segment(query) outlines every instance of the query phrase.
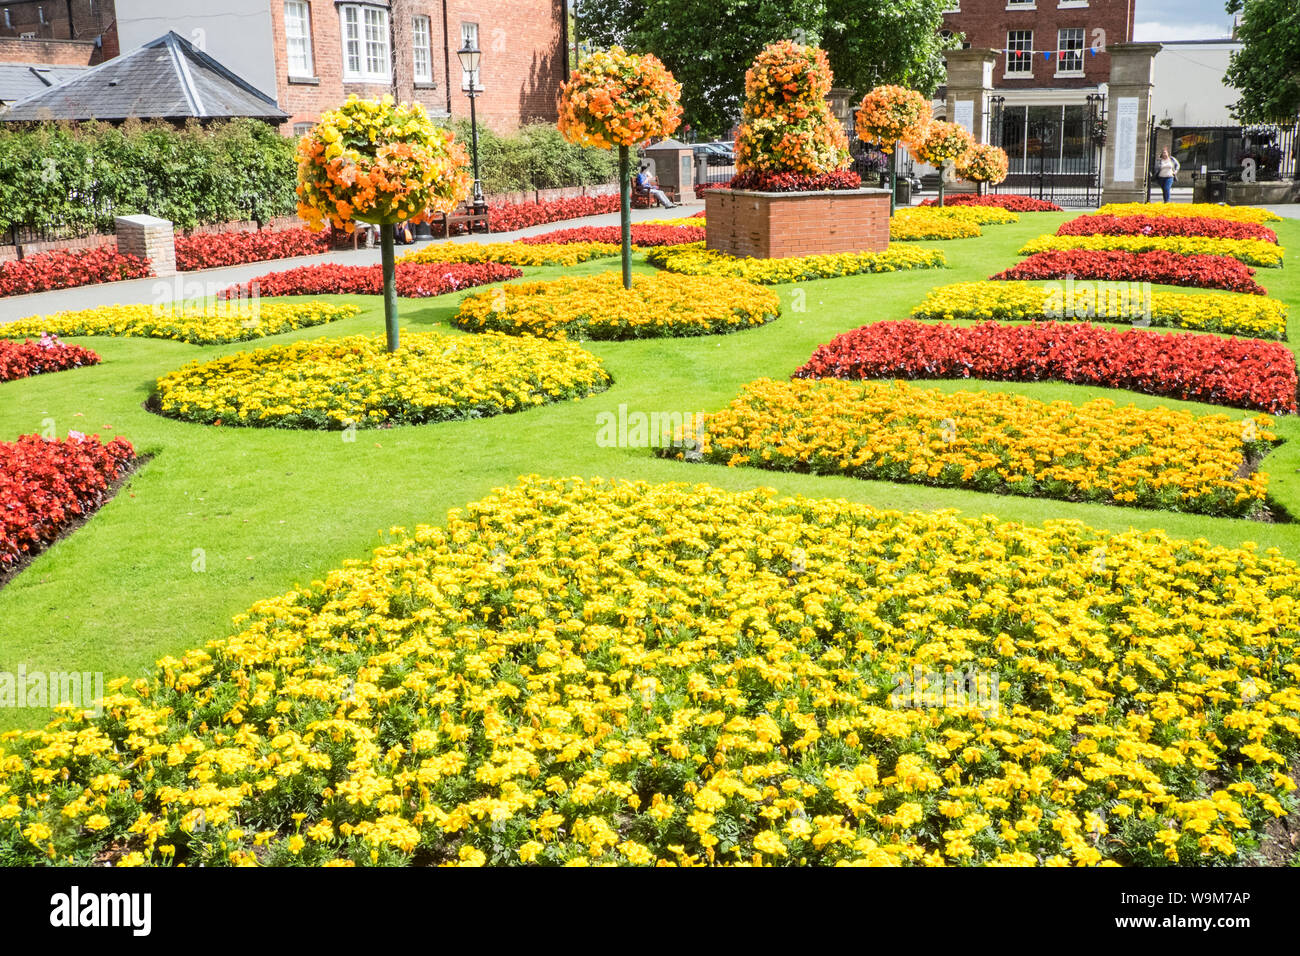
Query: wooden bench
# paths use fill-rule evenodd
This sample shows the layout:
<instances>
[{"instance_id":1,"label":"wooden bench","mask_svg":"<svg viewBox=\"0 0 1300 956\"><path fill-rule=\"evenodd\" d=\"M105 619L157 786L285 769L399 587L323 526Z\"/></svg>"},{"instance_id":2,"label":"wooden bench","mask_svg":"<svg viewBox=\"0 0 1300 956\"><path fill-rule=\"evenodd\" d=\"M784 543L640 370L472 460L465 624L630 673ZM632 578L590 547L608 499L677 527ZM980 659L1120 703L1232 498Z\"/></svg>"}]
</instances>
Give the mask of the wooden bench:
<instances>
[{"instance_id":1,"label":"wooden bench","mask_svg":"<svg viewBox=\"0 0 1300 956\"><path fill-rule=\"evenodd\" d=\"M472 234L475 230L475 226L481 224L483 233L490 231L488 210L486 204L478 205L467 203L462 203L450 215L443 213L435 214L429 225L435 235L441 230L444 239L450 238L452 228L458 226L465 226L468 232Z\"/></svg>"},{"instance_id":2,"label":"wooden bench","mask_svg":"<svg viewBox=\"0 0 1300 956\"><path fill-rule=\"evenodd\" d=\"M651 196L649 190L640 188L634 179L632 185L632 208L647 209L656 205L655 201ZM667 195L670 201L676 205L681 205L680 192L674 188L659 187Z\"/></svg>"}]
</instances>

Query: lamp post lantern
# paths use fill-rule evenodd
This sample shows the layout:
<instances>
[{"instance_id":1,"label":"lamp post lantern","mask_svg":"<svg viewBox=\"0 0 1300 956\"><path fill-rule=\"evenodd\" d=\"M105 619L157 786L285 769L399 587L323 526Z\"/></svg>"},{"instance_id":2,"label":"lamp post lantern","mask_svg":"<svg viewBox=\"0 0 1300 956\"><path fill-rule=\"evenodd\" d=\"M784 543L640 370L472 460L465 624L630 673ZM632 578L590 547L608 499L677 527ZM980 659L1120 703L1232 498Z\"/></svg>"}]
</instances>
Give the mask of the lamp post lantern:
<instances>
[{"instance_id":1,"label":"lamp post lantern","mask_svg":"<svg viewBox=\"0 0 1300 956\"><path fill-rule=\"evenodd\" d=\"M474 182L473 187L473 201L476 213L480 211L484 203L479 167L478 141L476 115L476 98L481 89L479 83L479 73L482 55L475 42L470 37L466 37L463 46L456 52L463 70L469 77L469 87L467 94L470 101L471 115L472 156Z\"/></svg>"}]
</instances>

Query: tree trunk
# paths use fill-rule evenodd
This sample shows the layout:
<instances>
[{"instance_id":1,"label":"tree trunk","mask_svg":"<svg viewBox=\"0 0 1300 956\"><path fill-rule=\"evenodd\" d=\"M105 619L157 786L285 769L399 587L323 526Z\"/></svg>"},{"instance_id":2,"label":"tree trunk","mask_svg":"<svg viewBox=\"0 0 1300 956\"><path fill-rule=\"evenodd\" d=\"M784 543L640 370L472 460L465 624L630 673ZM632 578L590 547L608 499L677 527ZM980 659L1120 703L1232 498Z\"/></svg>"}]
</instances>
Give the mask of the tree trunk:
<instances>
[{"instance_id":1,"label":"tree trunk","mask_svg":"<svg viewBox=\"0 0 1300 956\"><path fill-rule=\"evenodd\" d=\"M385 320L387 336L387 350L392 353L399 349L399 322L395 267L395 226L391 224L380 225L382 270L383 272Z\"/></svg>"},{"instance_id":2,"label":"tree trunk","mask_svg":"<svg viewBox=\"0 0 1300 956\"><path fill-rule=\"evenodd\" d=\"M626 289L632 288L631 270L631 163L629 146L619 146L621 205L622 259L623 284Z\"/></svg>"}]
</instances>

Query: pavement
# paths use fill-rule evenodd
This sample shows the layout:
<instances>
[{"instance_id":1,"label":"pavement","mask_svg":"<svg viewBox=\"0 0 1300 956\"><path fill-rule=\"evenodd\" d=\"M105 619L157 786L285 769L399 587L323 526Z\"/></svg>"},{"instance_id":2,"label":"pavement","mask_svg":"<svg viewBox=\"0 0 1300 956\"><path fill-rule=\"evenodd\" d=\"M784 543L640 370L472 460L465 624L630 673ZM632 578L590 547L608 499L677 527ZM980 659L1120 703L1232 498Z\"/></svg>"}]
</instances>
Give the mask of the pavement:
<instances>
[{"instance_id":1,"label":"pavement","mask_svg":"<svg viewBox=\"0 0 1300 956\"><path fill-rule=\"evenodd\" d=\"M381 250L377 247L338 251L320 255L259 262L236 266L188 272L167 278L152 278L86 286L20 296L0 298L0 324L33 316L112 305L144 304L209 297L221 290L268 273L317 264L356 265L374 265L380 262ZM619 213L601 215L545 224L508 232L452 237L451 242L505 242L561 229L619 225ZM701 199L672 208L633 209L632 222L693 216L705 207ZM398 248L399 255L429 245L429 240Z\"/></svg>"}]
</instances>

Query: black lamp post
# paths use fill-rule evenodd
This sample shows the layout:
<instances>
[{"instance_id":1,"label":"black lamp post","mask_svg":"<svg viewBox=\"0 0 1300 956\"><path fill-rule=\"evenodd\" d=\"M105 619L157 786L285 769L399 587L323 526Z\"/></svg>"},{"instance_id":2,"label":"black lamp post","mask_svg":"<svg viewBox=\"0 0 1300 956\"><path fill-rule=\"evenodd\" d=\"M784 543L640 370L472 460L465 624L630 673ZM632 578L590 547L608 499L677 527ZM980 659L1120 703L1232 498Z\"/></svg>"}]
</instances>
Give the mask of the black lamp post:
<instances>
[{"instance_id":1,"label":"black lamp post","mask_svg":"<svg viewBox=\"0 0 1300 956\"><path fill-rule=\"evenodd\" d=\"M479 170L478 141L476 115L476 100L479 90L479 75L482 53L470 38L466 37L464 44L457 54L463 70L469 77L469 89L467 93L470 101L471 111L472 155L474 182L473 200L476 212L481 211L484 201Z\"/></svg>"}]
</instances>

